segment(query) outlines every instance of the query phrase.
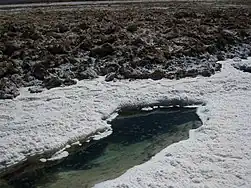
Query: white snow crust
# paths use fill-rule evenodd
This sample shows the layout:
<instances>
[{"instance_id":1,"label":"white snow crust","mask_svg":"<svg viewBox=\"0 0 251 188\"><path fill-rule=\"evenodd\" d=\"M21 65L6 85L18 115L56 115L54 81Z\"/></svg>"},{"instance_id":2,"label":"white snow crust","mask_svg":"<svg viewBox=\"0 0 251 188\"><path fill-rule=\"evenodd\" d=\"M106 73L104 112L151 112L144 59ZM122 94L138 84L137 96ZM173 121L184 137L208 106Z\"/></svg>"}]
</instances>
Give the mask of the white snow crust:
<instances>
[{"instance_id":1,"label":"white snow crust","mask_svg":"<svg viewBox=\"0 0 251 188\"><path fill-rule=\"evenodd\" d=\"M156 81L150 80L141 80L131 81L125 80L114 82L105 82L103 77L94 80L78 82L75 86L51 89L40 94L31 94L27 92L27 87L23 89L20 96L13 100L0 100L0 171L4 171L5 168L26 160L30 156L50 151L58 151L66 146L75 143L90 134L109 126L106 120L119 109L131 106L140 106L141 108L161 105L165 106L176 105L197 105L201 103L205 103L198 108L197 113L204 124L196 130L191 130L189 139L170 145L144 164L131 168L124 174L116 179L97 184L95 188L135 188L148 187L152 188L191 187L244 187L251 188L251 74L237 70L232 66L233 60L222 61L223 66L222 71L208 78L204 77L188 78L177 80L170 80L164 79ZM251 62L251 58L245 61Z\"/></svg>"}]
</instances>

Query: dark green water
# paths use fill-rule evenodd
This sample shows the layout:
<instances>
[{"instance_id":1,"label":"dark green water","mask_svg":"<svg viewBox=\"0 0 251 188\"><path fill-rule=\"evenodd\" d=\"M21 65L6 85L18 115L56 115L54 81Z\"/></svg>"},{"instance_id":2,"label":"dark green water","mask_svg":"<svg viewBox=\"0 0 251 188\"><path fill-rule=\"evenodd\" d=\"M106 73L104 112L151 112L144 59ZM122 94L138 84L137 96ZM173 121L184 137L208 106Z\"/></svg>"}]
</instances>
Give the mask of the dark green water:
<instances>
[{"instance_id":1,"label":"dark green water","mask_svg":"<svg viewBox=\"0 0 251 188\"><path fill-rule=\"evenodd\" d=\"M198 128L202 124L199 118L196 114L196 108L168 108L166 109L160 109L149 112L134 111L124 112L111 122L113 133L109 136L99 141L92 142L93 144L86 149L78 151L59 164L49 168L45 168L41 170L36 170L29 174L18 178L6 179L9 185L4 187L21 188L33 188L37 187L42 188L87 188L91 187L95 184L106 180L115 178L121 175L127 170L132 167L143 163L148 160L157 153L171 144L188 138L190 129Z\"/></svg>"}]
</instances>

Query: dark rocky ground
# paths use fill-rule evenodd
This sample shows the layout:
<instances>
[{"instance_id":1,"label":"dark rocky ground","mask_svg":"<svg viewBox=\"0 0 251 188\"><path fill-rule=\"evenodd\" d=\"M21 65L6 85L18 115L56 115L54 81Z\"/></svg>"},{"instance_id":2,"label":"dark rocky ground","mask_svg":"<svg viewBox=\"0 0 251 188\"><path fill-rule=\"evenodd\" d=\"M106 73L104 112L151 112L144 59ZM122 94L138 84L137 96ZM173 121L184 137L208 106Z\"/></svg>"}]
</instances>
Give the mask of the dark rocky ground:
<instances>
[{"instance_id":1,"label":"dark rocky ground","mask_svg":"<svg viewBox=\"0 0 251 188\"><path fill-rule=\"evenodd\" d=\"M251 64L249 63L243 62L240 62L232 64L234 68L235 68L241 71L251 73Z\"/></svg>"},{"instance_id":2,"label":"dark rocky ground","mask_svg":"<svg viewBox=\"0 0 251 188\"><path fill-rule=\"evenodd\" d=\"M157 4L138 4L134 6L112 6L105 8L96 8L92 7L83 9L76 8L69 10L36 9L16 12L0 12L0 99L14 98L19 95L19 88L23 86L30 86L30 92L40 92L45 88L50 89L55 87L71 85L76 83L75 78L79 80L92 79L98 76L106 76L106 81L112 81L118 79L159 79L163 78L176 79L187 77L194 77L198 75L210 76L221 69L221 65L215 61L233 57L247 58L251 53L251 6L245 5L231 6L206 3L189 3L168 2ZM149 7L162 7L160 9Z\"/></svg>"}]
</instances>

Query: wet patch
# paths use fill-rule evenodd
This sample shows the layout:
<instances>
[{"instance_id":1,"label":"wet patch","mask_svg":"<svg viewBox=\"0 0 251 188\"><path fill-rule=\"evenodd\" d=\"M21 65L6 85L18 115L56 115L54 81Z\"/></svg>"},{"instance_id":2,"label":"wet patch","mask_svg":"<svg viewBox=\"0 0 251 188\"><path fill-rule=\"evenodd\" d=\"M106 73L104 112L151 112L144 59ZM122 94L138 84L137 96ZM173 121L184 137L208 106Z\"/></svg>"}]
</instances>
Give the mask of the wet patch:
<instances>
[{"instance_id":1,"label":"wet patch","mask_svg":"<svg viewBox=\"0 0 251 188\"><path fill-rule=\"evenodd\" d=\"M118 117L111 121L113 132L110 136L98 141L92 141L88 147L84 147L74 153L60 163L52 166L37 170L18 176L14 173L5 177L6 185L0 183L1 187L26 188L40 187L43 188L91 187L95 184L106 180L115 178L121 175L127 170L132 167L143 163L147 161L153 156L171 144L189 138L189 130L197 128L202 125L202 123L196 113L196 108L173 108L166 108L149 111L130 110L121 112Z\"/></svg>"}]
</instances>

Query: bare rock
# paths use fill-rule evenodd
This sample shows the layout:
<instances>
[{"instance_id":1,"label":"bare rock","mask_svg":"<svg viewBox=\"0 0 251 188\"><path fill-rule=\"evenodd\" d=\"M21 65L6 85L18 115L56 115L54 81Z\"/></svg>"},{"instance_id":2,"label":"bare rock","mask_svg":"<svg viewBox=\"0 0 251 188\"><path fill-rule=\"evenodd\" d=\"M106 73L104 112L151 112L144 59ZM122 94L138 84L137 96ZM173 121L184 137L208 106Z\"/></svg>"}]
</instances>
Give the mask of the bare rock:
<instances>
[{"instance_id":1,"label":"bare rock","mask_svg":"<svg viewBox=\"0 0 251 188\"><path fill-rule=\"evenodd\" d=\"M58 31L58 32L63 33L67 32L68 30L69 32L69 27L67 25L60 23L57 25Z\"/></svg>"},{"instance_id":2,"label":"bare rock","mask_svg":"<svg viewBox=\"0 0 251 188\"><path fill-rule=\"evenodd\" d=\"M8 68L6 64L6 62L0 62L0 78L4 77L4 74L5 76L8 71Z\"/></svg>"},{"instance_id":3,"label":"bare rock","mask_svg":"<svg viewBox=\"0 0 251 188\"><path fill-rule=\"evenodd\" d=\"M53 32L54 31L46 33L47 36L52 37L56 39L58 39L62 38L62 34L61 33Z\"/></svg>"},{"instance_id":4,"label":"bare rock","mask_svg":"<svg viewBox=\"0 0 251 188\"><path fill-rule=\"evenodd\" d=\"M31 93L41 93L43 90L43 88L38 86L34 86L36 87L32 87L27 90Z\"/></svg>"},{"instance_id":5,"label":"bare rock","mask_svg":"<svg viewBox=\"0 0 251 188\"><path fill-rule=\"evenodd\" d=\"M52 44L54 45L49 45L48 48L47 48L50 53L55 54L63 54L67 53L67 52L64 46L59 44Z\"/></svg>"},{"instance_id":6,"label":"bare rock","mask_svg":"<svg viewBox=\"0 0 251 188\"><path fill-rule=\"evenodd\" d=\"M87 68L86 70L81 72L77 73L77 78L80 80L87 79L91 79L99 77L98 76L96 72L91 68Z\"/></svg>"},{"instance_id":7,"label":"bare rock","mask_svg":"<svg viewBox=\"0 0 251 188\"><path fill-rule=\"evenodd\" d=\"M112 72L108 74L107 74L105 78L105 81L110 82L108 81L113 81L115 79L116 75L116 73Z\"/></svg>"},{"instance_id":8,"label":"bare rock","mask_svg":"<svg viewBox=\"0 0 251 188\"><path fill-rule=\"evenodd\" d=\"M138 28L136 24L130 24L129 26L128 24L127 31L132 32L132 33L137 31Z\"/></svg>"},{"instance_id":9,"label":"bare rock","mask_svg":"<svg viewBox=\"0 0 251 188\"><path fill-rule=\"evenodd\" d=\"M43 83L46 88L49 89L57 87L60 87L63 83L63 82L59 77L55 76L50 76L44 80Z\"/></svg>"},{"instance_id":10,"label":"bare rock","mask_svg":"<svg viewBox=\"0 0 251 188\"><path fill-rule=\"evenodd\" d=\"M211 71L207 69L204 69L199 72L202 76L206 77L210 77L212 74L212 72Z\"/></svg>"},{"instance_id":11,"label":"bare rock","mask_svg":"<svg viewBox=\"0 0 251 188\"><path fill-rule=\"evenodd\" d=\"M44 79L48 74L48 72L45 68L41 63L35 63L37 64L33 65L32 70L32 75L36 78L40 80L44 80Z\"/></svg>"},{"instance_id":12,"label":"bare rock","mask_svg":"<svg viewBox=\"0 0 251 188\"><path fill-rule=\"evenodd\" d=\"M162 70L156 69L158 70L155 70L152 74L151 72L150 78L154 80L158 80L163 78L164 76L165 78L165 72Z\"/></svg>"},{"instance_id":13,"label":"bare rock","mask_svg":"<svg viewBox=\"0 0 251 188\"><path fill-rule=\"evenodd\" d=\"M105 34L109 35L115 32L116 30L116 26L115 25L111 23L112 24L107 25L104 31Z\"/></svg>"},{"instance_id":14,"label":"bare rock","mask_svg":"<svg viewBox=\"0 0 251 188\"><path fill-rule=\"evenodd\" d=\"M223 64L217 63L216 62L214 66L216 72L217 71L221 71L222 65Z\"/></svg>"},{"instance_id":15,"label":"bare rock","mask_svg":"<svg viewBox=\"0 0 251 188\"><path fill-rule=\"evenodd\" d=\"M68 86L77 84L77 81L69 78L68 78L64 80L63 83L65 86Z\"/></svg>"},{"instance_id":16,"label":"bare rock","mask_svg":"<svg viewBox=\"0 0 251 188\"><path fill-rule=\"evenodd\" d=\"M1 80L0 78L0 99L12 99L19 95L19 91L17 87L10 79L6 78L2 78Z\"/></svg>"},{"instance_id":17,"label":"bare rock","mask_svg":"<svg viewBox=\"0 0 251 188\"><path fill-rule=\"evenodd\" d=\"M239 63L237 64L233 64L233 66L237 69L242 71L245 72L251 73L251 65L246 63Z\"/></svg>"},{"instance_id":18,"label":"bare rock","mask_svg":"<svg viewBox=\"0 0 251 188\"><path fill-rule=\"evenodd\" d=\"M87 39L83 39L83 40L80 45L79 44L80 49L87 50L89 51L93 46L92 42L90 41L92 40Z\"/></svg>"},{"instance_id":19,"label":"bare rock","mask_svg":"<svg viewBox=\"0 0 251 188\"><path fill-rule=\"evenodd\" d=\"M18 74L14 74L10 76L11 81L18 87L21 87L23 85L23 81L22 77Z\"/></svg>"},{"instance_id":20,"label":"bare rock","mask_svg":"<svg viewBox=\"0 0 251 188\"><path fill-rule=\"evenodd\" d=\"M112 45L108 43L107 43L103 44L103 45L92 49L90 53L90 55L96 57L96 56L100 57L104 57L110 55L112 55L115 50L114 49Z\"/></svg>"},{"instance_id":21,"label":"bare rock","mask_svg":"<svg viewBox=\"0 0 251 188\"><path fill-rule=\"evenodd\" d=\"M79 24L78 27L83 30L85 30L89 28L90 26L89 27L90 24L86 22L83 22Z\"/></svg>"},{"instance_id":22,"label":"bare rock","mask_svg":"<svg viewBox=\"0 0 251 188\"><path fill-rule=\"evenodd\" d=\"M5 43L5 47L4 54L11 56L15 51L20 49L21 47L22 46L15 41L9 41Z\"/></svg>"}]
</instances>

